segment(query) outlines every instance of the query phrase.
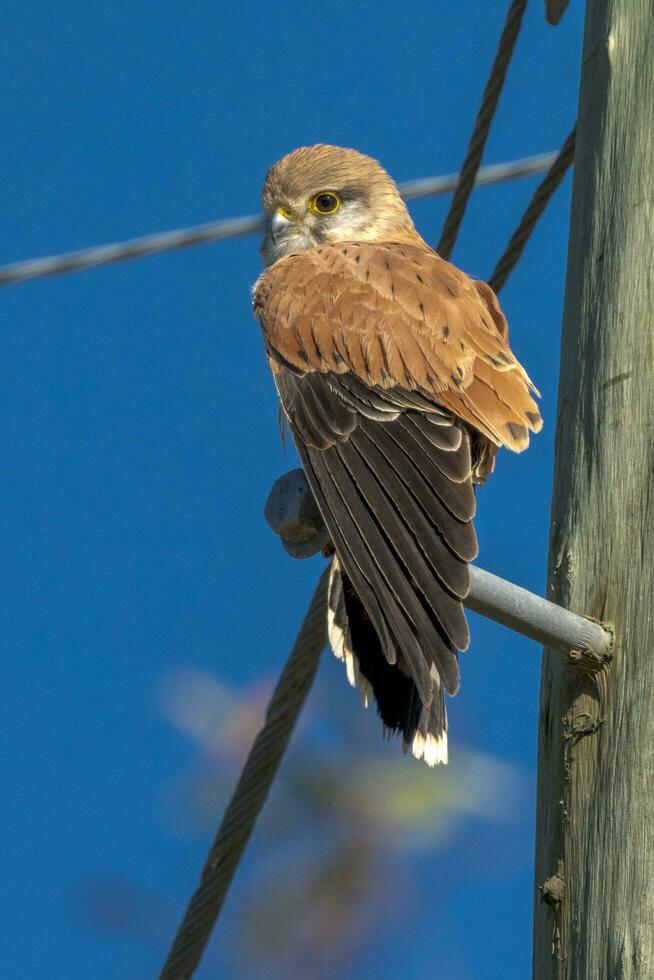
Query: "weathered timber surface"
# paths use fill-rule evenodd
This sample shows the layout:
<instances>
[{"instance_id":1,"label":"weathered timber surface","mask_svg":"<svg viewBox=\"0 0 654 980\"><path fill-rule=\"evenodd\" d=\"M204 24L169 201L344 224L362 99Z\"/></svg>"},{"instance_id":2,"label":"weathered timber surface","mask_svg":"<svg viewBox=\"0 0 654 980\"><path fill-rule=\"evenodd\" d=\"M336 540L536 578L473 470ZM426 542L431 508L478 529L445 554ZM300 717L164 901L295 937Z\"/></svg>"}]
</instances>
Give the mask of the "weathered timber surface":
<instances>
[{"instance_id":1,"label":"weathered timber surface","mask_svg":"<svg viewBox=\"0 0 654 980\"><path fill-rule=\"evenodd\" d=\"M616 634L612 667L592 679L564 665L558 653L544 652L539 730L534 977L538 980L648 980L654 978L654 152L654 0L589 0L587 5L562 347L549 570L550 598L562 605L612 623Z\"/></svg>"}]
</instances>

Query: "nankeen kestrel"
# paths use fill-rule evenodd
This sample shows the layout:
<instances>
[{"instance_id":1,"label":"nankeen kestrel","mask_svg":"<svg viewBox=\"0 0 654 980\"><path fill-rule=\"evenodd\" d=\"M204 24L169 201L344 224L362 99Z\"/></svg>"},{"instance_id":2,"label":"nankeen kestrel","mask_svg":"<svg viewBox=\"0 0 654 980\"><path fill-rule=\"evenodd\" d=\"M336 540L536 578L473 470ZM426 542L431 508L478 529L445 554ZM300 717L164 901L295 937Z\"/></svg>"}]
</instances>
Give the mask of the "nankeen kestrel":
<instances>
[{"instance_id":1,"label":"nankeen kestrel","mask_svg":"<svg viewBox=\"0 0 654 980\"><path fill-rule=\"evenodd\" d=\"M345 662L350 683L359 683L365 705L374 696L385 729L402 733L404 745L429 765L447 761L447 719L443 693L454 694L459 686L458 652L468 648L469 633L462 606L470 586L468 563L477 555L474 487L492 471L498 446L521 452L542 425L531 382L508 346L507 324L492 290L439 257L418 234L393 180L376 161L350 149L321 145L300 148L281 159L268 172L262 193L268 228L262 250L266 267L254 290L254 311L261 324L267 357L298 452L335 548L329 587L328 622L333 653Z\"/></svg>"}]
</instances>

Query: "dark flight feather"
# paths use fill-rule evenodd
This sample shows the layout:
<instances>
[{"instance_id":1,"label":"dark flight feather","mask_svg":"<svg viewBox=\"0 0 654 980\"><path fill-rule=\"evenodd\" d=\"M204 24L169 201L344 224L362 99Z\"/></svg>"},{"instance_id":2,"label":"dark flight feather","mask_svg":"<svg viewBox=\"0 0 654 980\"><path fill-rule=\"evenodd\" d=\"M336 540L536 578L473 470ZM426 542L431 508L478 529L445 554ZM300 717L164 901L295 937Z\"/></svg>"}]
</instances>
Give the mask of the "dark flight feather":
<instances>
[{"instance_id":1,"label":"dark flight feather","mask_svg":"<svg viewBox=\"0 0 654 980\"><path fill-rule=\"evenodd\" d=\"M444 689L454 694L459 682L457 651L468 647L469 634L461 603L470 588L466 561L477 549L471 522L474 511L470 441L466 428L437 408L433 440L423 433L428 417L394 403L392 390L362 392L350 375L296 374L284 368L276 374L279 392L310 482L345 571L378 630L386 661L395 663L400 650L424 707L429 706L433 696L432 664ZM343 408L350 412L355 425L343 425ZM351 429L344 439L343 429Z\"/></svg>"}]
</instances>

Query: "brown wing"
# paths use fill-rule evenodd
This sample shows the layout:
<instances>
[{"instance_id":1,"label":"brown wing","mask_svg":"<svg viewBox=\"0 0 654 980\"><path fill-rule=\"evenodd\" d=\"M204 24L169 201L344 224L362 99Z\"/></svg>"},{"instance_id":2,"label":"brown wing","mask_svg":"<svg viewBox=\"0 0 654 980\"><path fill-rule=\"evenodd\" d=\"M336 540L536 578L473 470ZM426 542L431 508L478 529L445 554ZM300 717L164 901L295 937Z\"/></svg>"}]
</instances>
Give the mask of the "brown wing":
<instances>
[{"instance_id":1,"label":"brown wing","mask_svg":"<svg viewBox=\"0 0 654 980\"><path fill-rule=\"evenodd\" d=\"M531 392L536 390L508 346L506 323L492 290L484 283L474 281L423 245L353 243L315 248L280 260L261 276L255 292L255 313L261 319L268 347L295 371L352 372L367 385L388 389L398 387L427 394L497 444L519 452L529 444L529 430L538 431L543 424Z\"/></svg>"},{"instance_id":2,"label":"brown wing","mask_svg":"<svg viewBox=\"0 0 654 980\"><path fill-rule=\"evenodd\" d=\"M309 372L302 375L278 366L274 377L302 463L344 569L367 611L389 664L397 664L413 678L423 705L429 706L440 688L455 693L459 678L456 652L468 646L469 636L461 603L469 589L468 563L478 552L472 523L475 507L469 432L451 414L432 405L428 415L421 409L403 407L408 399L398 392L366 387L352 374Z\"/></svg>"},{"instance_id":3,"label":"brown wing","mask_svg":"<svg viewBox=\"0 0 654 980\"><path fill-rule=\"evenodd\" d=\"M492 294L483 284L476 284L424 246L352 244L318 248L281 260L264 273L256 287L254 301L280 397L305 470L344 569L369 616L388 662L397 665L412 677L424 707L458 688L457 651L467 648L469 637L461 602L469 590L469 564L477 550L472 521L475 509L470 426L494 441L519 450L539 419L527 378L506 344L506 325Z\"/></svg>"}]
</instances>

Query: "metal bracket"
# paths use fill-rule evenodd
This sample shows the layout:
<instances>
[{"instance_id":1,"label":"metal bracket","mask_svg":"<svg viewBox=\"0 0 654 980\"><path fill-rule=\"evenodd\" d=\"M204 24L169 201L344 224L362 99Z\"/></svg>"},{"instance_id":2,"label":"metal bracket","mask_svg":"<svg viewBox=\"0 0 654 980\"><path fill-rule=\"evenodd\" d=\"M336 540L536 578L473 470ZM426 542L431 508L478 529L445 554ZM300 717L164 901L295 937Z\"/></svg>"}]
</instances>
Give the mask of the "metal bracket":
<instances>
[{"instance_id":1,"label":"metal bracket","mask_svg":"<svg viewBox=\"0 0 654 980\"><path fill-rule=\"evenodd\" d=\"M592 619L576 614L476 566L471 566L471 591L463 603L466 607L543 645L565 651L571 663L592 672L601 669L610 660L613 636L608 628ZM296 469L278 479L271 490L265 506L265 517L273 531L279 535L287 552L294 558L306 558L321 552L325 553L330 545L330 539L302 468Z\"/></svg>"}]
</instances>

